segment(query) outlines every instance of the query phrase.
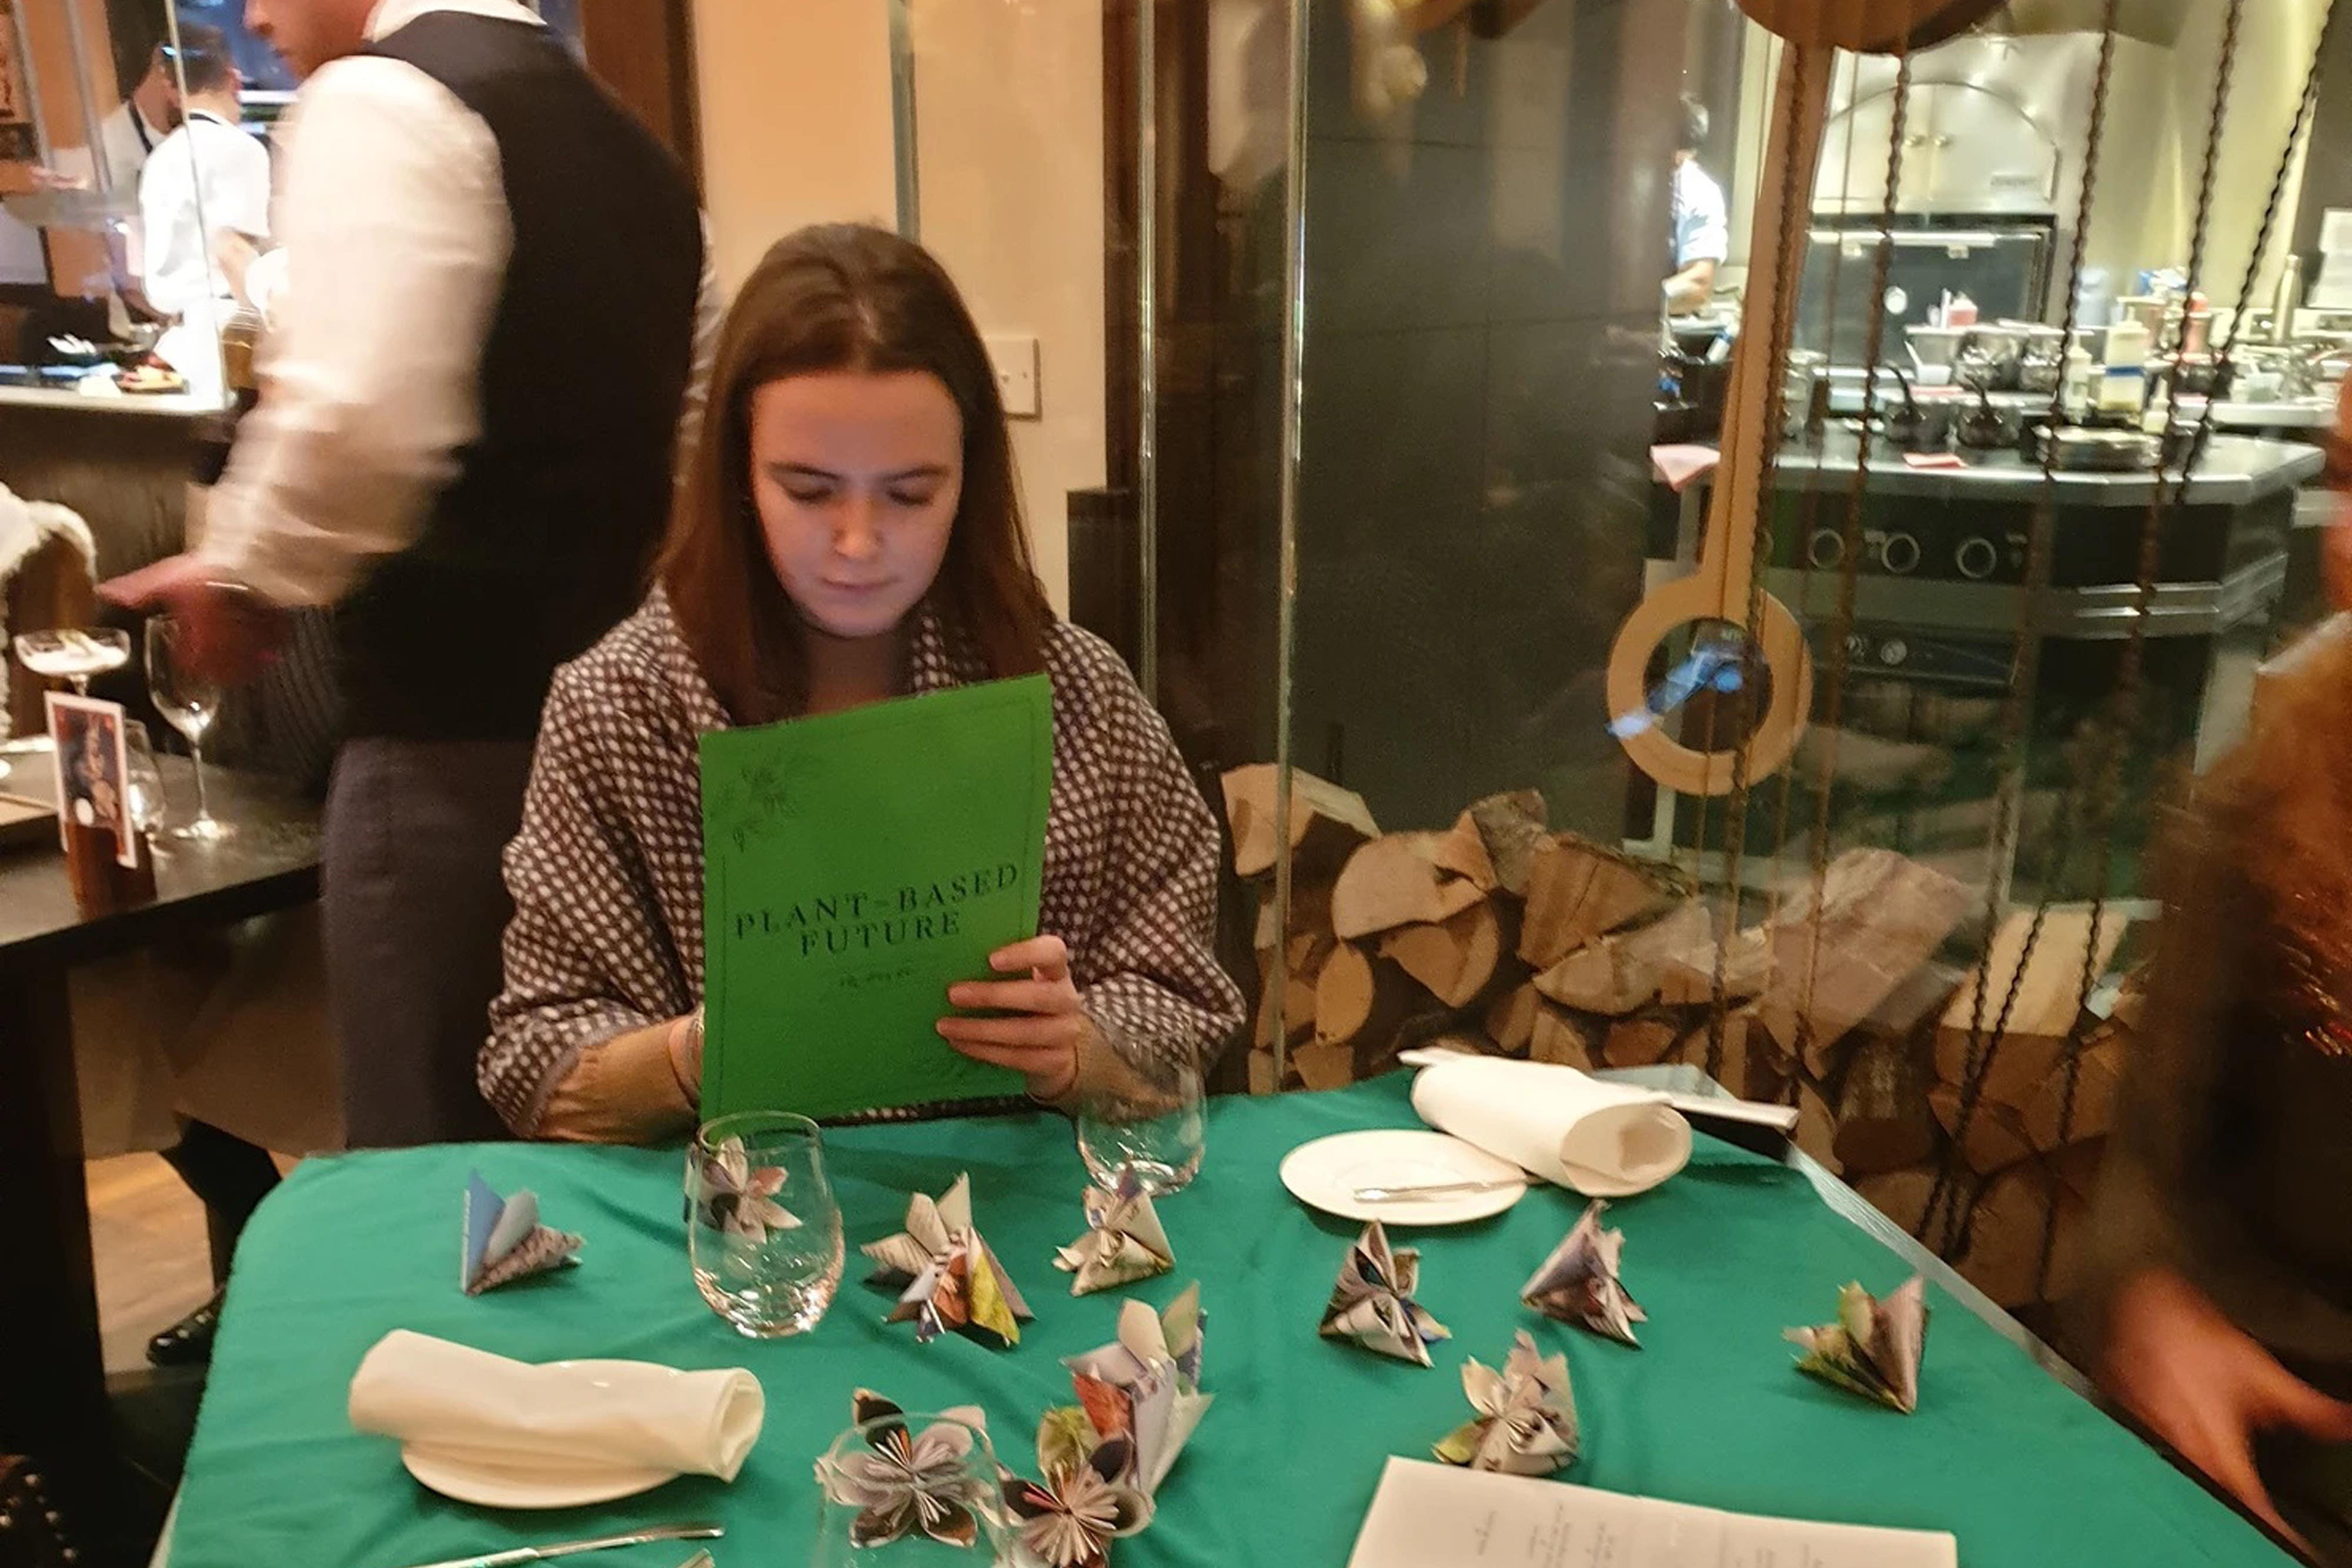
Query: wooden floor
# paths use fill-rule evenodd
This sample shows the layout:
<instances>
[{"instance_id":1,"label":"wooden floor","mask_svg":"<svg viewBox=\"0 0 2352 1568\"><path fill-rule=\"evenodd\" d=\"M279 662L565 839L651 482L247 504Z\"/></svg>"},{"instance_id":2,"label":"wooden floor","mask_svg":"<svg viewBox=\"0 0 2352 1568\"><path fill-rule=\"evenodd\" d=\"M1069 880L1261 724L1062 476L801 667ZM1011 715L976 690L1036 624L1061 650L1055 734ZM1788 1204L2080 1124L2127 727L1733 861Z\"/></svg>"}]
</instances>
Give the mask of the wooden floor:
<instances>
[{"instance_id":1,"label":"wooden floor","mask_svg":"<svg viewBox=\"0 0 2352 1568\"><path fill-rule=\"evenodd\" d=\"M110 1372L143 1367L146 1340L202 1303L212 1291L204 1213L201 1204L163 1159L152 1154L133 1154L91 1162L86 1166L97 1288L106 1367Z\"/></svg>"}]
</instances>

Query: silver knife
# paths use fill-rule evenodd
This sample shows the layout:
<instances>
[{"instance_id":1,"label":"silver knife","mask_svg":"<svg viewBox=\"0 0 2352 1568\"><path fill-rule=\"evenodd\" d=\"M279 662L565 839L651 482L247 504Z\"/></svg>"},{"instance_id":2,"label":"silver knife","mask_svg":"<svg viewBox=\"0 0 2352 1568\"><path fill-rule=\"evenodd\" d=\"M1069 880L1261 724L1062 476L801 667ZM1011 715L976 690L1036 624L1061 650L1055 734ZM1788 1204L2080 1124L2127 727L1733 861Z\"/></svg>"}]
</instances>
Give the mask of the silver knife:
<instances>
[{"instance_id":1,"label":"silver knife","mask_svg":"<svg viewBox=\"0 0 2352 1568\"><path fill-rule=\"evenodd\" d=\"M1508 1178L1464 1180L1434 1184L1361 1186L1352 1189L1352 1197L1360 1203L1428 1198L1488 1192L1528 1185L1526 1178L1517 1176Z\"/></svg>"},{"instance_id":2,"label":"silver knife","mask_svg":"<svg viewBox=\"0 0 2352 1568\"><path fill-rule=\"evenodd\" d=\"M713 1521L656 1526L627 1533L544 1545L513 1548L482 1555L417 1564L415 1568L503 1568L507 1565L538 1562L572 1554L663 1541L721 1538L724 1533L723 1526Z\"/></svg>"}]
</instances>

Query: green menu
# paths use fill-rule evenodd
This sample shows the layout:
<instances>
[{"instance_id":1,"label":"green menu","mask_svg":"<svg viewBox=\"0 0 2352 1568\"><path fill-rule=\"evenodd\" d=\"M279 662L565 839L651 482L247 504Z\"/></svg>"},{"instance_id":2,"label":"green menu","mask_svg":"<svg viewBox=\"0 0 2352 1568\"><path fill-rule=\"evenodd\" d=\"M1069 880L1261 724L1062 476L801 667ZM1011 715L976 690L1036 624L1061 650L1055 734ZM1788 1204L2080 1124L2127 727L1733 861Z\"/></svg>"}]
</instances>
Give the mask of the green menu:
<instances>
[{"instance_id":1,"label":"green menu","mask_svg":"<svg viewBox=\"0 0 2352 1568\"><path fill-rule=\"evenodd\" d=\"M935 1032L952 981L990 977L989 954L1036 934L1052 766L1051 691L1044 674L914 695L842 713L704 735L700 742L705 866L706 1042L701 1103L706 1117L751 1109L795 1111L816 1118L944 1100L1021 1092L1020 1075L958 1054Z\"/></svg>"}]
</instances>

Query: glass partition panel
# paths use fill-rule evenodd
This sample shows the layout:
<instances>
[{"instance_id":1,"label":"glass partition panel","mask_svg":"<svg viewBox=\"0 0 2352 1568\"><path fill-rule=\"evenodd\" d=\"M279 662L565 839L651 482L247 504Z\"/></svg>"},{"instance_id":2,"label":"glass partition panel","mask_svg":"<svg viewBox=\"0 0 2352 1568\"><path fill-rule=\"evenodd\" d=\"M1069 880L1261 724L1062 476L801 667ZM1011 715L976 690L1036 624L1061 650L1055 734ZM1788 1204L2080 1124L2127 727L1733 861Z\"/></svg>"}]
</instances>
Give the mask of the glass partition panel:
<instances>
[{"instance_id":1,"label":"glass partition panel","mask_svg":"<svg viewBox=\"0 0 2352 1568\"><path fill-rule=\"evenodd\" d=\"M0 392L86 399L131 399L150 411L189 412L219 406L226 392L220 340L238 305L247 267L269 244L269 154L245 107L242 40L205 18L219 6L193 3L173 9L160 0L12 0L0 33L15 47L22 110L0 160Z\"/></svg>"},{"instance_id":2,"label":"glass partition panel","mask_svg":"<svg viewBox=\"0 0 2352 1568\"><path fill-rule=\"evenodd\" d=\"M1223 0L1161 39L1159 218L1158 622L1165 704L1191 749L1221 769L1286 759L1288 772L1235 778L1245 817L1289 823L1241 853L1236 943L1256 950L1255 1087L1326 1086L1384 1069L1422 1039L1597 1068L1689 1061L1739 1091L1799 1105L1803 1146L1900 1207L2001 1170L1959 1117L2003 1041L2040 1031L2024 1093L2069 1081L2149 934L2147 866L2163 810L2244 730L2259 665L2315 618L2319 468L2352 319L2352 214L2345 93L2297 116L2324 6L2248 7L2228 49L2219 7L2156 8L2103 40L2094 7L2052 7L1912 55L1791 65L1779 43L1718 0L1396 5ZM1624 631L1636 611L1751 538L1756 571L1660 638ZM2053 987L2037 1019L2000 1015L2027 930ZM1967 1209L1899 1217L1949 1252L1970 1247ZM2037 1163L2038 1212L2076 1224L2079 1198ZM1793 342L1742 395L1733 355L1759 357L1778 325ZM2056 1294L2047 1269L1998 1281L2004 1305ZM1606 886L1618 900L1578 911L1559 890ZM1980 1014L1965 977L1990 961L1994 981ZM1776 149L1821 129L1817 161Z\"/></svg>"},{"instance_id":3,"label":"glass partition panel","mask_svg":"<svg viewBox=\"0 0 2352 1568\"><path fill-rule=\"evenodd\" d=\"M0 396L83 400L150 412L193 413L217 408L249 372L250 349L286 271L273 256L273 135L299 85L291 69L244 24L244 0L5 0L0 13ZM577 0L547 0L546 18L577 48L581 33Z\"/></svg>"}]
</instances>

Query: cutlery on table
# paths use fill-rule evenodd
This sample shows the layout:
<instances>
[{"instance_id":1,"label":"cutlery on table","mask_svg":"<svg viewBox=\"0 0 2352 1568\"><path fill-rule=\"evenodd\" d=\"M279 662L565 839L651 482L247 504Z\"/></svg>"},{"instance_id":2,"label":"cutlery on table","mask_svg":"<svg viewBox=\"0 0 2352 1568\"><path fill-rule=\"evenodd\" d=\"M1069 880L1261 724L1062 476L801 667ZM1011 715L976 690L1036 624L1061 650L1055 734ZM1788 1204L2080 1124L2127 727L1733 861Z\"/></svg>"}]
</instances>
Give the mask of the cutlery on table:
<instances>
[{"instance_id":1,"label":"cutlery on table","mask_svg":"<svg viewBox=\"0 0 2352 1568\"><path fill-rule=\"evenodd\" d=\"M507 1565L538 1562L572 1554L663 1541L720 1538L724 1533L723 1526L715 1522L695 1522L650 1527L631 1532L537 1546L512 1548L481 1555L420 1564L415 1568L503 1568ZM709 1568L709 1552L698 1552L702 1568ZM696 1560L691 1559L681 1568L698 1568Z\"/></svg>"},{"instance_id":2,"label":"cutlery on table","mask_svg":"<svg viewBox=\"0 0 2352 1568\"><path fill-rule=\"evenodd\" d=\"M1526 1177L1513 1176L1505 1178L1454 1181L1445 1183L1387 1186L1370 1186L1354 1188L1351 1195L1359 1202L1416 1199L1482 1193L1527 1185Z\"/></svg>"}]
</instances>

